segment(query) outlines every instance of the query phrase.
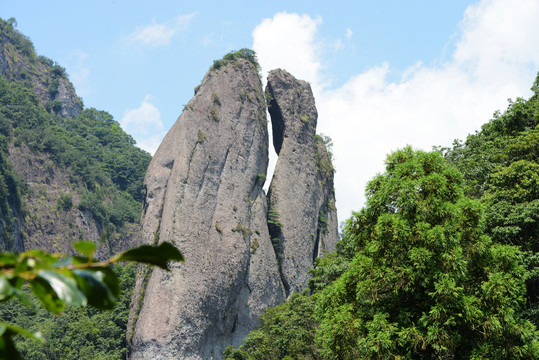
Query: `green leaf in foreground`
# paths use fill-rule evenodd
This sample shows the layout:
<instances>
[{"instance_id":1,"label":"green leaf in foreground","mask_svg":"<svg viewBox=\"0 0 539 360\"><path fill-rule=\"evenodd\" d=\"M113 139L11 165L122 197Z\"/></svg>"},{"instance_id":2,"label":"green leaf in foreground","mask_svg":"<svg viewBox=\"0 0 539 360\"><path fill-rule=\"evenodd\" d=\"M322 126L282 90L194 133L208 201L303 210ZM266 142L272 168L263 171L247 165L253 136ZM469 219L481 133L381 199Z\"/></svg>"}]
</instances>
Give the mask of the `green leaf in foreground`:
<instances>
[{"instance_id":1,"label":"green leaf in foreground","mask_svg":"<svg viewBox=\"0 0 539 360\"><path fill-rule=\"evenodd\" d=\"M112 309L119 299L121 290L119 280L111 267L118 261L130 261L158 266L169 271L168 265L169 261L184 261L183 255L177 248L169 243L164 243L157 246L146 245L129 250L105 260L99 261L92 259L96 246L93 242L75 242L74 247L82 256L67 256L59 254L50 254L41 250L30 250L24 253L0 254L0 301L4 301L13 296L25 304L32 305L21 290L24 283L28 283L34 293L46 310L54 314L58 314L65 310L67 305L78 306L90 305L99 309ZM23 329L0 321L0 359L20 359L13 338L18 335L32 338L36 338L37 334L33 334Z\"/></svg>"},{"instance_id":2,"label":"green leaf in foreground","mask_svg":"<svg viewBox=\"0 0 539 360\"><path fill-rule=\"evenodd\" d=\"M5 326L9 324L0 324L0 359L10 359L17 360L21 359L19 354L12 339L13 336L18 335Z\"/></svg>"},{"instance_id":3,"label":"green leaf in foreground","mask_svg":"<svg viewBox=\"0 0 539 360\"><path fill-rule=\"evenodd\" d=\"M73 248L78 252L83 255L85 255L89 257L92 257L94 253L97 248L96 244L90 241L80 241L73 243Z\"/></svg>"},{"instance_id":4,"label":"green leaf in foreground","mask_svg":"<svg viewBox=\"0 0 539 360\"><path fill-rule=\"evenodd\" d=\"M120 290L119 282L113 271L109 268L99 268L97 269L73 270L79 287L87 298L88 304L100 309L112 309L116 303L120 294Z\"/></svg>"},{"instance_id":5,"label":"green leaf in foreground","mask_svg":"<svg viewBox=\"0 0 539 360\"><path fill-rule=\"evenodd\" d=\"M5 276L0 276L0 301L6 300L6 299L10 298L13 293L13 289L11 285Z\"/></svg>"},{"instance_id":6,"label":"green leaf in foreground","mask_svg":"<svg viewBox=\"0 0 539 360\"><path fill-rule=\"evenodd\" d=\"M62 312L65 307L65 303L61 300L59 298L48 282L41 278L37 277L29 282L29 283L35 296L39 299L43 306L50 312L54 314L58 314Z\"/></svg>"},{"instance_id":7,"label":"green leaf in foreground","mask_svg":"<svg viewBox=\"0 0 539 360\"><path fill-rule=\"evenodd\" d=\"M169 261L184 261L184 258L180 251L174 246L168 242L164 242L157 246L143 245L137 248L131 249L119 254L115 260L118 261L134 261L148 264L158 266L165 270L170 271L168 264Z\"/></svg>"},{"instance_id":8,"label":"green leaf in foreground","mask_svg":"<svg viewBox=\"0 0 539 360\"><path fill-rule=\"evenodd\" d=\"M19 354L12 339L15 336L20 334L24 336L38 341L43 342L43 339L40 333L33 333L27 330L16 325L0 321L0 359L9 359L14 360L21 359Z\"/></svg>"},{"instance_id":9,"label":"green leaf in foreground","mask_svg":"<svg viewBox=\"0 0 539 360\"><path fill-rule=\"evenodd\" d=\"M17 258L18 254L14 253L0 253L0 266L10 266L14 265L17 261Z\"/></svg>"},{"instance_id":10,"label":"green leaf in foreground","mask_svg":"<svg viewBox=\"0 0 539 360\"><path fill-rule=\"evenodd\" d=\"M87 303L87 299L77 286L77 282L72 278L60 273L50 270L42 270L38 272L38 277L30 283L34 292L47 308L51 309L52 312L58 312L62 311L64 306L63 303L75 306L85 306Z\"/></svg>"}]
</instances>

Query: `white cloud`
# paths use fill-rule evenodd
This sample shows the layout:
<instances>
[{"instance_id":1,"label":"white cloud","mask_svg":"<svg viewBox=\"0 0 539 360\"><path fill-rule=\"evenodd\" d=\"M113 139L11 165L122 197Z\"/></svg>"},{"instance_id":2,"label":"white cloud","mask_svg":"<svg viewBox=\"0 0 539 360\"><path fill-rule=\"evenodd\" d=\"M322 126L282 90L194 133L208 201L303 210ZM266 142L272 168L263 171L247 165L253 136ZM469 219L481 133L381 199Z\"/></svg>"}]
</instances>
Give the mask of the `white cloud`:
<instances>
[{"instance_id":1,"label":"white cloud","mask_svg":"<svg viewBox=\"0 0 539 360\"><path fill-rule=\"evenodd\" d=\"M349 28L346 29L346 35L345 33L346 39L350 40L352 37L353 33L351 29Z\"/></svg>"},{"instance_id":2,"label":"white cloud","mask_svg":"<svg viewBox=\"0 0 539 360\"><path fill-rule=\"evenodd\" d=\"M397 81L388 81L388 74L395 71L389 63L380 64L352 77L342 87L330 89L320 80L324 76L319 55L321 51L333 51L330 47L323 49L317 47L316 29L322 20L294 14L280 13L269 19L265 19L253 32L253 43L263 69L284 68L297 77L311 82L316 99L319 113L318 131L331 136L334 144L335 165L337 170L335 181L339 219L344 220L349 217L352 210L359 210L364 203L364 189L367 181L384 169L384 159L389 152L409 144L429 151L433 145L450 145L454 138L464 139L468 134L480 129L481 125L489 120L494 111L506 109L508 97L529 96L529 89L539 68L539 21L539 3L533 0L515 3L503 0L484 0L466 10L460 25L454 52L445 63L432 66L427 66L419 62L402 71L402 77Z\"/></svg>"},{"instance_id":3,"label":"white cloud","mask_svg":"<svg viewBox=\"0 0 539 360\"><path fill-rule=\"evenodd\" d=\"M122 127L127 133L131 134L136 141L139 147L153 154L159 145L165 133L163 130L164 126L161 120L161 115L157 107L150 103L151 96L147 95L140 106L137 108L125 111L120 123ZM152 136L148 137L148 134L153 134Z\"/></svg>"},{"instance_id":4,"label":"white cloud","mask_svg":"<svg viewBox=\"0 0 539 360\"><path fill-rule=\"evenodd\" d=\"M195 12L191 14L183 15L179 15L172 20L164 23L153 23L149 25L137 27L134 31L125 37L124 40L127 43L137 43L148 46L154 47L166 45L170 44L171 38L179 31L186 29L190 21L195 16Z\"/></svg>"},{"instance_id":5,"label":"white cloud","mask_svg":"<svg viewBox=\"0 0 539 360\"><path fill-rule=\"evenodd\" d=\"M152 155L153 156L155 152L163 140L163 139L166 134L164 131L157 134L147 137L142 137L139 142L138 140L136 145L140 148L146 151Z\"/></svg>"},{"instance_id":6,"label":"white cloud","mask_svg":"<svg viewBox=\"0 0 539 360\"><path fill-rule=\"evenodd\" d=\"M313 19L307 15L300 15L291 13L281 12L276 14L273 18L265 18L253 31L253 48L256 52L263 71L267 71L282 67L298 78L310 81L314 84L320 84L320 79L321 65L318 54L320 50L316 42L315 34L318 26L323 22L321 18Z\"/></svg>"}]
</instances>

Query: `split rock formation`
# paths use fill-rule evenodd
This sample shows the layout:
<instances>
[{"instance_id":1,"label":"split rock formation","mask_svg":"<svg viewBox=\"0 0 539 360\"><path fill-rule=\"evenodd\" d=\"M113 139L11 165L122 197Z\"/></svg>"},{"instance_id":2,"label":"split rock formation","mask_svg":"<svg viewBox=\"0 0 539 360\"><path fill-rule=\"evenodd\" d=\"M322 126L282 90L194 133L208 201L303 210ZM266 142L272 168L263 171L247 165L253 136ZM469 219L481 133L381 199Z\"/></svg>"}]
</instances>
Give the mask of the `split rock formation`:
<instances>
[{"instance_id":1,"label":"split rock formation","mask_svg":"<svg viewBox=\"0 0 539 360\"><path fill-rule=\"evenodd\" d=\"M139 243L152 244L168 240L178 246L187 260L183 263L173 264L171 273L156 269L142 269L138 276L128 326L131 359L221 359L223 350L229 345L239 346L249 331L257 328L260 315L265 309L280 304L291 293L305 288L315 258L325 251L333 251L338 237L331 160L323 143L315 136L317 116L312 93L309 85L280 70L270 73L267 92L271 95L270 108L275 147L279 155L268 198L263 190L268 162L268 139L265 98L256 65L240 57L210 70L153 157L145 179L146 192L139 235Z\"/></svg>"}]
</instances>

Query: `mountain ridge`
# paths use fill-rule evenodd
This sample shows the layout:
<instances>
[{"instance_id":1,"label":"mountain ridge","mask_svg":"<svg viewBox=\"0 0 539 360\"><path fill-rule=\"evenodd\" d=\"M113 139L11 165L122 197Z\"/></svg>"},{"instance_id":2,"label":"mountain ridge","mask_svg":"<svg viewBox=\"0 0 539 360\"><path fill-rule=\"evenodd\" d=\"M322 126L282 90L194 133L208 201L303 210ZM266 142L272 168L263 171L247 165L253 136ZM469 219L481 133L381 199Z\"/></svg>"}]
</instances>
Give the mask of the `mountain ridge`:
<instances>
[{"instance_id":1,"label":"mountain ridge","mask_svg":"<svg viewBox=\"0 0 539 360\"><path fill-rule=\"evenodd\" d=\"M106 240L95 254L99 257L132 247L132 238L139 216L143 175L150 158L149 154L135 147L133 138L121 130L118 123L106 112L83 108L82 100L78 97L63 68L52 60L36 54L32 42L16 30L14 20L0 20L0 144L2 155L0 174L0 185L6 183L6 191L0 191L0 226L2 240L0 246L2 250L19 251L38 248L51 252L72 253L71 242L82 239L98 242L105 233Z\"/></svg>"}]
</instances>

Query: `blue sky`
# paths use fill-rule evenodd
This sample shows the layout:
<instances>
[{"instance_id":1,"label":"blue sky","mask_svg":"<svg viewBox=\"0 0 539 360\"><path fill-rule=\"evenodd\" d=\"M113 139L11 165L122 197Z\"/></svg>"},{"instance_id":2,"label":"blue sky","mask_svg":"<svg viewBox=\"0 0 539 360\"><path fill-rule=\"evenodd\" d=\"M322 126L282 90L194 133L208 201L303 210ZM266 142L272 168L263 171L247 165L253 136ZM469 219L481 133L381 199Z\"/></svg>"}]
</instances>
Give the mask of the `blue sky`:
<instances>
[{"instance_id":1,"label":"blue sky","mask_svg":"<svg viewBox=\"0 0 539 360\"><path fill-rule=\"evenodd\" d=\"M319 130L333 138L336 172L336 190L339 219L343 220L363 205L365 183L382 169L386 153L408 144L428 150L434 145L448 145L456 138L462 139L488 121L495 110L506 108L508 98L529 97L529 89L539 68L539 2L535 0L427 1L229 1L182 2L178 1L49 1L3 0L0 4L0 18L17 18L17 28L32 40L38 53L56 61L65 68L86 106L110 112L137 141L140 146L152 152L179 115L213 61L229 51L249 46L257 52L264 72L279 67L312 84L319 112Z\"/></svg>"}]
</instances>

